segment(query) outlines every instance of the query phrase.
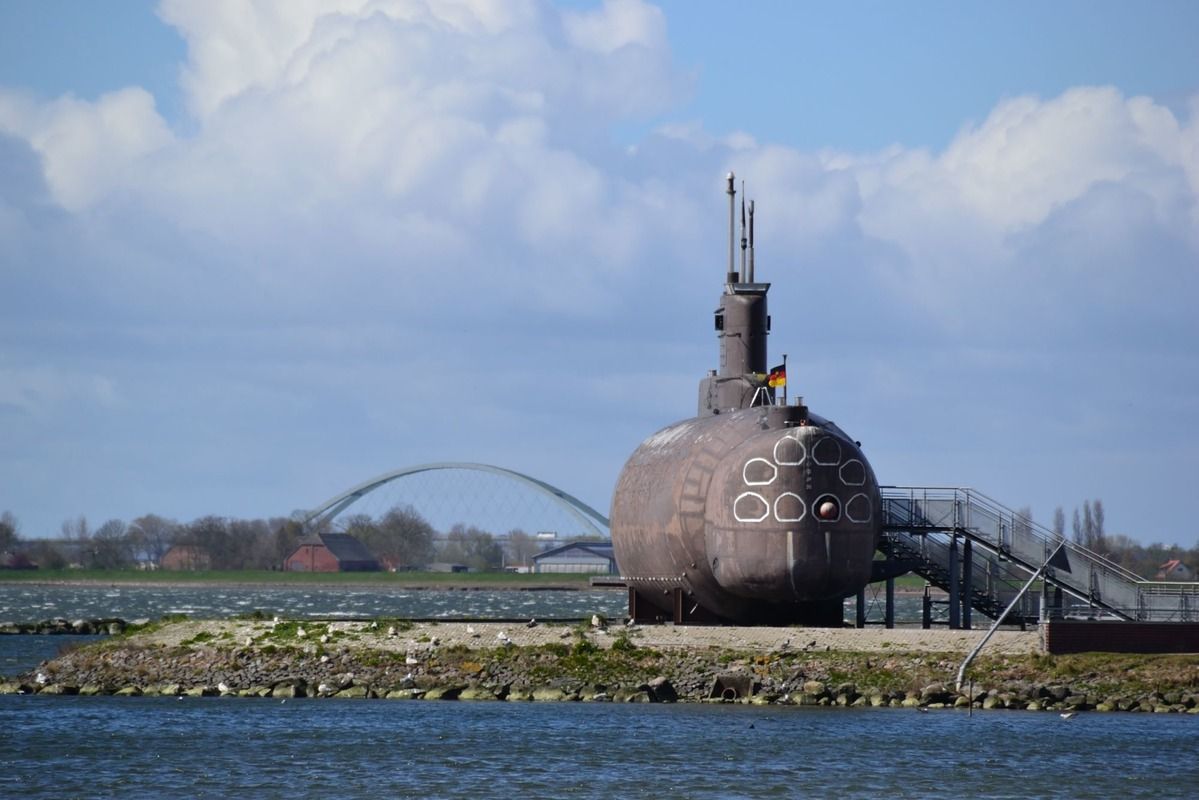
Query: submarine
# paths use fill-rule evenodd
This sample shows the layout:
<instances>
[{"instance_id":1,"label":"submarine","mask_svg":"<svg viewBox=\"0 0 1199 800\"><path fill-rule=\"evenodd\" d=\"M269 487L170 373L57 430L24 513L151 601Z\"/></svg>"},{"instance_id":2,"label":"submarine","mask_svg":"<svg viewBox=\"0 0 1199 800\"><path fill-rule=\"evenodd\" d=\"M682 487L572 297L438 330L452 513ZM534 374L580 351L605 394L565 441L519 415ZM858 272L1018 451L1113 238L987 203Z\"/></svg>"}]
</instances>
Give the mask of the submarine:
<instances>
[{"instance_id":1,"label":"submarine","mask_svg":"<svg viewBox=\"0 0 1199 800\"><path fill-rule=\"evenodd\" d=\"M728 266L713 323L719 346L719 365L699 382L697 416L656 431L634 451L619 474L610 509L610 530L615 557L629 592L629 615L633 620L699 623L842 626L843 600L871 581L873 559L881 533L881 493L873 470L858 443L832 422L810 411L801 398L787 402L786 361L768 370L767 340L771 321L766 302L770 284L755 282L752 201L747 232L745 198L742 190L740 269L735 262L736 176L728 173L729 241Z\"/></svg>"}]
</instances>

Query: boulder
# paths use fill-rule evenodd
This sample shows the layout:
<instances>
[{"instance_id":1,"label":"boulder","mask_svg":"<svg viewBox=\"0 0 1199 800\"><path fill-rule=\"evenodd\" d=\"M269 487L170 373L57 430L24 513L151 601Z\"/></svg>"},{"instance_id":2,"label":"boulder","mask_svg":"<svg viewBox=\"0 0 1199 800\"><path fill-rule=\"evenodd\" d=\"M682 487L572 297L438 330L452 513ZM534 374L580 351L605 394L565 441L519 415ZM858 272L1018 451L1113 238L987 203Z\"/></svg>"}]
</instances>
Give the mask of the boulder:
<instances>
[{"instance_id":1,"label":"boulder","mask_svg":"<svg viewBox=\"0 0 1199 800\"><path fill-rule=\"evenodd\" d=\"M679 697L678 693L670 681L670 680L663 676L659 676L650 680L647 685L648 690L652 693L654 699L658 702L672 703L678 701Z\"/></svg>"}]
</instances>

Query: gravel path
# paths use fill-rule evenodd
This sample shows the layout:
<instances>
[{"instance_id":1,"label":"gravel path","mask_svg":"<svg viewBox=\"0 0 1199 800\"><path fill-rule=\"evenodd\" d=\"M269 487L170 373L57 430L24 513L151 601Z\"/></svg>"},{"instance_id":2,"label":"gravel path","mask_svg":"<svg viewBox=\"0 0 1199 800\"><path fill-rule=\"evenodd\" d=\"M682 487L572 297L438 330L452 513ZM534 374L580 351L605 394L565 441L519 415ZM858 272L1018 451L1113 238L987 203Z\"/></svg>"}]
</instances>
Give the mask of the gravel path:
<instances>
[{"instance_id":1,"label":"gravel path","mask_svg":"<svg viewBox=\"0 0 1199 800\"><path fill-rule=\"evenodd\" d=\"M653 625L588 629L588 638L600 647L609 646L624 630L635 645L660 649L728 649L755 652L787 650L806 651L966 653L986 635L984 630L965 631L942 629L897 628L833 629L781 627L726 627ZM516 646L536 646L569 640L575 635L576 627L549 624L461 623L418 623L389 635L388 625L360 622L301 622L305 641L319 642L323 636L336 646L402 652L434 646L499 647L509 642ZM271 622L229 621L192 621L170 624L152 633L139 635L136 640L150 644L175 645L194 639L199 632L239 644L270 641ZM1042 651L1038 631L1000 630L991 639L983 651L989 654L1026 654Z\"/></svg>"}]
</instances>

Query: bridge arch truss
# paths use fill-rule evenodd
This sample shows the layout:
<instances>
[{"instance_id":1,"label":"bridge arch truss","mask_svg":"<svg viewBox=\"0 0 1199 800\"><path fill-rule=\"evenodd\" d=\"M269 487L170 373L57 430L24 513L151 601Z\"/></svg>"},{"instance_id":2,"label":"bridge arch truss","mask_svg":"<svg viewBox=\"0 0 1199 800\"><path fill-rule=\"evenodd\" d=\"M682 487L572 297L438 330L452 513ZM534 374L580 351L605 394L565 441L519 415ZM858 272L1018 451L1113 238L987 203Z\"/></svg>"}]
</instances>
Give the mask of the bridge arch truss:
<instances>
[{"instance_id":1,"label":"bridge arch truss","mask_svg":"<svg viewBox=\"0 0 1199 800\"><path fill-rule=\"evenodd\" d=\"M418 474L442 470L462 470L486 473L508 479L545 497L576 520L582 526L582 530L591 536L608 538L609 521L607 517L574 496L546 482L516 471L493 465L468 462L437 462L406 467L379 475L338 494L306 513L303 519L306 529L319 531L327 528L333 519L365 496L395 481Z\"/></svg>"}]
</instances>

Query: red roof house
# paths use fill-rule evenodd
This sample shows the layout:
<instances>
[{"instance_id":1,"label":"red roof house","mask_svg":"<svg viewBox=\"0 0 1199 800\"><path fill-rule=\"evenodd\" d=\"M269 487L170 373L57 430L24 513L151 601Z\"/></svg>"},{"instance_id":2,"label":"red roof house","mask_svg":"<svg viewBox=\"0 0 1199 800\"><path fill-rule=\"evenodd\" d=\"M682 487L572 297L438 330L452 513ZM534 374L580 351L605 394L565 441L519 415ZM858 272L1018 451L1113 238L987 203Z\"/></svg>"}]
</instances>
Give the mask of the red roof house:
<instances>
[{"instance_id":1,"label":"red roof house","mask_svg":"<svg viewBox=\"0 0 1199 800\"><path fill-rule=\"evenodd\" d=\"M284 561L284 570L291 571L324 572L378 571L380 567L379 563L359 540L348 534L334 533L313 533L300 540L296 548Z\"/></svg>"}]
</instances>

